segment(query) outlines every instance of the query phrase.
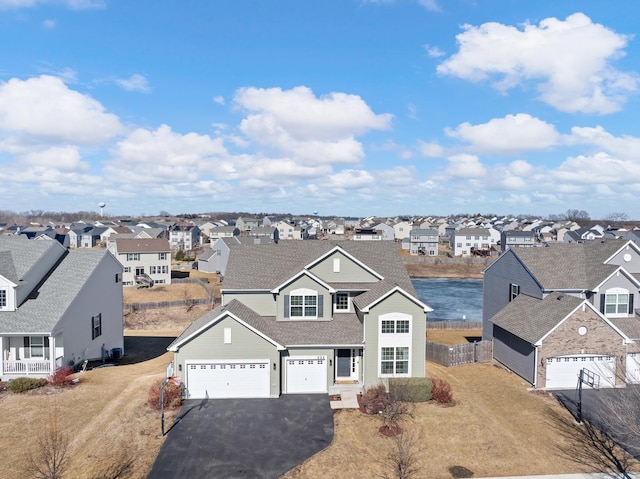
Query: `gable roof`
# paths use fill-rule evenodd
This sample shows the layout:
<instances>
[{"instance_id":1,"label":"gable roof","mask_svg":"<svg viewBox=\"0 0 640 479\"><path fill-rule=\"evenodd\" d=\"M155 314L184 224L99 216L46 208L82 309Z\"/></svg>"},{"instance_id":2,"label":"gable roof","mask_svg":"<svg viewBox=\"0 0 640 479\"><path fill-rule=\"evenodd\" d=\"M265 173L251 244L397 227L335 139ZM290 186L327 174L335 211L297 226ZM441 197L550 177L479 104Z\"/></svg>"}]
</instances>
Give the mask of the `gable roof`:
<instances>
[{"instance_id":1,"label":"gable roof","mask_svg":"<svg viewBox=\"0 0 640 479\"><path fill-rule=\"evenodd\" d=\"M0 334L15 333L37 333L48 334L54 331L56 325L78 294L87 280L93 273L101 262L111 260L117 264L116 260L107 252L103 250L72 250L66 252L62 259L48 274L27 300L22 303L16 311L0 312ZM50 245L50 242L34 242L38 244Z\"/></svg>"},{"instance_id":2,"label":"gable roof","mask_svg":"<svg viewBox=\"0 0 640 479\"><path fill-rule=\"evenodd\" d=\"M115 241L118 254L133 253L146 253L169 252L171 251L168 239L155 239L133 238L122 238L118 237Z\"/></svg>"},{"instance_id":3,"label":"gable roof","mask_svg":"<svg viewBox=\"0 0 640 479\"><path fill-rule=\"evenodd\" d=\"M336 246L363 265L367 265L369 270L373 266L378 275L391 284L396 284L409 294L415 295L415 291L398 251L398 246L392 242L323 241L289 241L276 244L264 244L234 245L230 255L223 289L235 290L240 289L271 290L298 274L309 265L315 264L318 259L330 253Z\"/></svg>"},{"instance_id":4,"label":"gable roof","mask_svg":"<svg viewBox=\"0 0 640 479\"><path fill-rule=\"evenodd\" d=\"M544 289L551 290L591 290L596 287L619 267L603 263L623 246L626 242L618 240L607 240L605 241L591 241L583 243L555 243L543 248L526 248L510 249L511 254L515 254L534 276Z\"/></svg>"}]
</instances>

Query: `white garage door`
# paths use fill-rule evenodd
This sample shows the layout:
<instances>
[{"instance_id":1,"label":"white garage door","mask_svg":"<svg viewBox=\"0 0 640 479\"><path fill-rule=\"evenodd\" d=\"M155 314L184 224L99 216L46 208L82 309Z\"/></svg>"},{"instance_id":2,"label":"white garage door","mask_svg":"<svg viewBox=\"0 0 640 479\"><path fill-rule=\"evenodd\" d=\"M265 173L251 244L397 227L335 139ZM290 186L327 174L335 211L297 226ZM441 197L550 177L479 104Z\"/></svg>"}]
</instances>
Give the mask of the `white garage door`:
<instances>
[{"instance_id":1,"label":"white garage door","mask_svg":"<svg viewBox=\"0 0 640 479\"><path fill-rule=\"evenodd\" d=\"M286 361L287 387L287 393L327 393L327 365L326 356L321 356L312 358L288 358Z\"/></svg>"},{"instance_id":2,"label":"white garage door","mask_svg":"<svg viewBox=\"0 0 640 479\"><path fill-rule=\"evenodd\" d=\"M627 370L626 378L629 383L633 383L635 384L640 383L640 353L628 353L627 358L627 362L626 366Z\"/></svg>"},{"instance_id":3,"label":"white garage door","mask_svg":"<svg viewBox=\"0 0 640 479\"><path fill-rule=\"evenodd\" d=\"M270 396L270 373L267 360L248 361L220 362L187 362L186 367L187 371L186 384L189 398L199 399L204 398L257 398Z\"/></svg>"},{"instance_id":4,"label":"white garage door","mask_svg":"<svg viewBox=\"0 0 640 479\"><path fill-rule=\"evenodd\" d=\"M580 370L584 368L600 376L599 387L613 387L615 384L615 358L611 356L599 356L582 355L578 356L571 356L553 357L547 359L546 384L546 389L558 389L577 388Z\"/></svg>"}]
</instances>

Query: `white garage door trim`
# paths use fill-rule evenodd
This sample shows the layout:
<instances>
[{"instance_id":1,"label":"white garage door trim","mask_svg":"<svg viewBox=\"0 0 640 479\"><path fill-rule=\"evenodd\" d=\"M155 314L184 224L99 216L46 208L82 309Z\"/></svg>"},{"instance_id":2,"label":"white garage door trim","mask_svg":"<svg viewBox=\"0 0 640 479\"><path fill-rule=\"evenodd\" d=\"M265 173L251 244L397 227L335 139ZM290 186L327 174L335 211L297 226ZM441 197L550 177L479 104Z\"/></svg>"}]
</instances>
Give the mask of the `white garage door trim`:
<instances>
[{"instance_id":1,"label":"white garage door trim","mask_svg":"<svg viewBox=\"0 0 640 479\"><path fill-rule=\"evenodd\" d=\"M640 353L636 352L627 354L626 371L626 379L628 383L635 384L640 383Z\"/></svg>"},{"instance_id":2,"label":"white garage door trim","mask_svg":"<svg viewBox=\"0 0 640 479\"><path fill-rule=\"evenodd\" d=\"M270 397L270 380L269 359L260 360L197 360L185 361L186 375L186 385L188 397L193 399L216 398L257 398Z\"/></svg>"},{"instance_id":3,"label":"white garage door trim","mask_svg":"<svg viewBox=\"0 0 640 479\"><path fill-rule=\"evenodd\" d=\"M286 386L287 393L293 394L302 393L327 393L327 356L315 356L313 357L290 357L286 359Z\"/></svg>"},{"instance_id":4,"label":"white garage door trim","mask_svg":"<svg viewBox=\"0 0 640 479\"><path fill-rule=\"evenodd\" d=\"M546 381L546 389L565 389L577 387L580 370L584 368L600 375L600 387L614 387L616 370L615 357L611 356L595 355L576 355L574 356L564 356L547 358Z\"/></svg>"}]
</instances>

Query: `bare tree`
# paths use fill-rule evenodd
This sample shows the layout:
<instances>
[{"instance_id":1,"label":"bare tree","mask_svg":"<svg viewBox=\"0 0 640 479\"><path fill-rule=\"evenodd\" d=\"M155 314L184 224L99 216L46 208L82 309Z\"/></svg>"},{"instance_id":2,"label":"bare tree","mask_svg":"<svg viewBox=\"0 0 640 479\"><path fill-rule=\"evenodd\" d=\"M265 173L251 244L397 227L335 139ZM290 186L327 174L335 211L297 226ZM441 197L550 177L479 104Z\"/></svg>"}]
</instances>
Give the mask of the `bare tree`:
<instances>
[{"instance_id":1,"label":"bare tree","mask_svg":"<svg viewBox=\"0 0 640 479\"><path fill-rule=\"evenodd\" d=\"M68 459L68 449L69 441L67 436L61 429L59 423L59 410L55 407L49 409L49 414L48 423L42 433L36 440L36 449L29 459L27 471L30 475L36 479L58 479L62 477L67 467Z\"/></svg>"},{"instance_id":2,"label":"bare tree","mask_svg":"<svg viewBox=\"0 0 640 479\"><path fill-rule=\"evenodd\" d=\"M385 465L389 471L381 477L387 479L395 478L400 479L410 479L416 477L420 473L419 462L422 452L420 446L419 434L414 431L406 430L393 437L394 444L394 448L387 456Z\"/></svg>"}]
</instances>

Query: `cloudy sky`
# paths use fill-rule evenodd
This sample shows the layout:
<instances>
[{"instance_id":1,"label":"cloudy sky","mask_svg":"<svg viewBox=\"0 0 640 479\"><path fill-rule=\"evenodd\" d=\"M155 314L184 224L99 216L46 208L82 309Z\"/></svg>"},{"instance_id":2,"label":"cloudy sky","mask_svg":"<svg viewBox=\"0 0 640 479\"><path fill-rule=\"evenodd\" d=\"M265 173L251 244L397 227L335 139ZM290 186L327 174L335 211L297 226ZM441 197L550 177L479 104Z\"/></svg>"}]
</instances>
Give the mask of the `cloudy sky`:
<instances>
[{"instance_id":1,"label":"cloudy sky","mask_svg":"<svg viewBox=\"0 0 640 479\"><path fill-rule=\"evenodd\" d=\"M514 2L510 0L236 0L232 1L98 0L0 0L0 209L16 211L39 209L54 211L98 210L98 202L107 202L106 214L119 215L236 211L355 216L476 213L547 215L582 208L598 219L619 211L640 220L640 39L637 32L640 2L624 0L543 0Z\"/></svg>"}]
</instances>

